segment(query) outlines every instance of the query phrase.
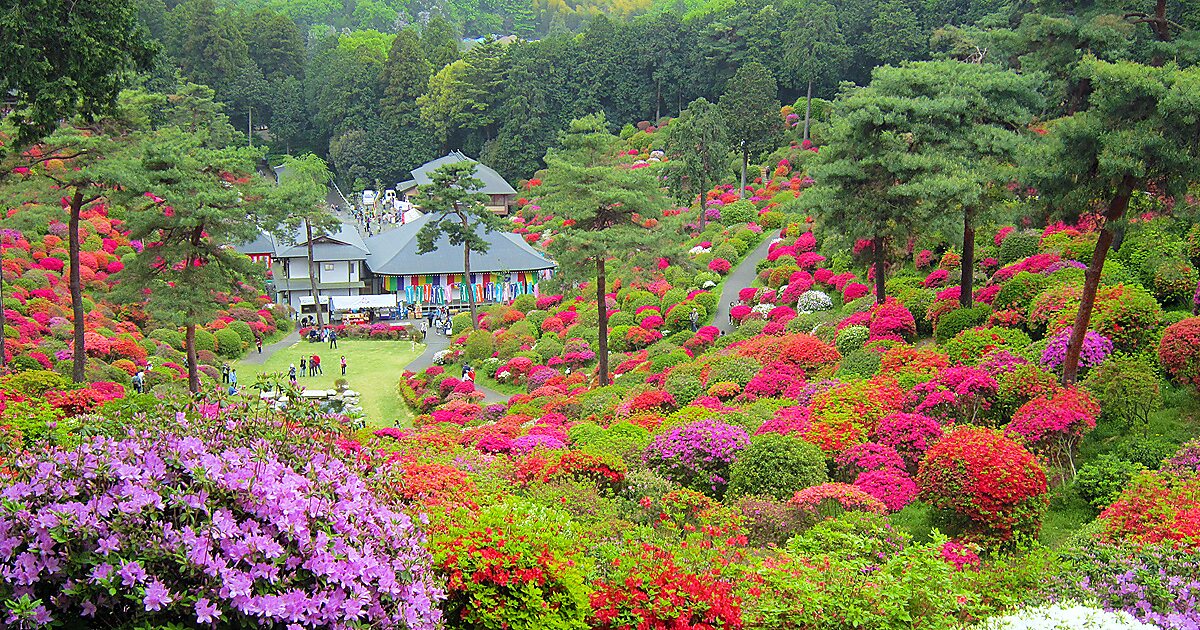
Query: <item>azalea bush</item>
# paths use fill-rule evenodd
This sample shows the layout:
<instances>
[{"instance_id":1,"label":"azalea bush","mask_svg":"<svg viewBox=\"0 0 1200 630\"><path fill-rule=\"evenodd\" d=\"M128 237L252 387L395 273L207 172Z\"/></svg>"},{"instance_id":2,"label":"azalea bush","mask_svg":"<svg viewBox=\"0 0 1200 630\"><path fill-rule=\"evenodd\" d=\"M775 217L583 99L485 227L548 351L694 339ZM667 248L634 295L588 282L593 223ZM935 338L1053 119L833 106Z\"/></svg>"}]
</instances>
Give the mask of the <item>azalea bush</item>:
<instances>
[{"instance_id":1,"label":"azalea bush","mask_svg":"<svg viewBox=\"0 0 1200 630\"><path fill-rule=\"evenodd\" d=\"M1048 506L1046 474L1034 456L1018 444L996 431L984 428L960 427L948 432L943 438L930 448L920 465L916 479L920 490L920 498L940 510L948 526L982 542L994 543L1035 536L1040 528L1042 515Z\"/></svg>"},{"instance_id":2,"label":"azalea bush","mask_svg":"<svg viewBox=\"0 0 1200 630\"><path fill-rule=\"evenodd\" d=\"M1200 388L1200 317L1193 317L1182 320L1167 327L1159 344L1158 353L1159 360L1164 369L1178 382Z\"/></svg>"},{"instance_id":3,"label":"azalea bush","mask_svg":"<svg viewBox=\"0 0 1200 630\"><path fill-rule=\"evenodd\" d=\"M768 495L780 500L790 498L795 492L827 481L825 458L819 448L799 438L772 432L767 432L751 438L748 446L738 453L737 460L730 468L728 492L731 497L739 497L745 495Z\"/></svg>"},{"instance_id":4,"label":"azalea bush","mask_svg":"<svg viewBox=\"0 0 1200 630\"><path fill-rule=\"evenodd\" d=\"M43 558L55 571L5 569L2 599L25 596L42 601L21 622L32 626L81 616L98 625L123 624L135 619L154 625L181 618L195 624L269 622L315 628L350 628L362 623L432 629L439 626L442 591L434 577L424 535L407 516L375 498L361 474L332 456L320 452L290 453L262 441L243 445L203 437L170 434L122 439L92 438L71 449L37 449L20 457L14 474L4 479L6 497L0 533L10 558Z\"/></svg>"},{"instance_id":5,"label":"azalea bush","mask_svg":"<svg viewBox=\"0 0 1200 630\"><path fill-rule=\"evenodd\" d=\"M711 419L707 419L687 424L656 436L644 452L643 461L651 469L668 479L687 487L719 497L724 494L729 478L729 471L741 452L750 444L750 439L745 430L740 427Z\"/></svg>"}]
</instances>

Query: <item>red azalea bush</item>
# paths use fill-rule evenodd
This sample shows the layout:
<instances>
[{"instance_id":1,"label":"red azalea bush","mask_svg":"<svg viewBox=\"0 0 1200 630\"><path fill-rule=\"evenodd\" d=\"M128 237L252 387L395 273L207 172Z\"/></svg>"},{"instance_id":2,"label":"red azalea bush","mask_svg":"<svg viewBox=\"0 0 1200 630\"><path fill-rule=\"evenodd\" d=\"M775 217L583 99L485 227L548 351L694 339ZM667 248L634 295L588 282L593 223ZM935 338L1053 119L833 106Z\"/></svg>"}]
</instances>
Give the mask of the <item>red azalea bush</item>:
<instances>
[{"instance_id":1,"label":"red azalea bush","mask_svg":"<svg viewBox=\"0 0 1200 630\"><path fill-rule=\"evenodd\" d=\"M1034 456L1017 443L997 431L984 428L963 426L948 432L938 443L931 447L919 467L917 479L921 499L940 509L952 528L960 530L966 535L984 542L1006 542L1018 537L1033 537L1039 532L1041 517L1048 506L1046 474Z\"/></svg>"},{"instance_id":2,"label":"red azalea bush","mask_svg":"<svg viewBox=\"0 0 1200 630\"><path fill-rule=\"evenodd\" d=\"M841 384L814 396L811 407L811 427L805 435L806 440L817 445L828 454L835 454L863 441L874 431L880 419L901 410L904 400L904 392L891 380L881 376L872 379Z\"/></svg>"},{"instance_id":3,"label":"red azalea bush","mask_svg":"<svg viewBox=\"0 0 1200 630\"><path fill-rule=\"evenodd\" d=\"M1049 395L1035 398L1020 407L1004 430L1007 436L1020 440L1036 452L1046 455L1060 465L1068 466L1072 464L1074 452L1083 436L1096 427L1096 419L1100 412L1100 406L1082 389L1067 387Z\"/></svg>"},{"instance_id":4,"label":"red azalea bush","mask_svg":"<svg viewBox=\"0 0 1200 630\"><path fill-rule=\"evenodd\" d=\"M867 296L870 292L870 288L864 284L856 282L852 282L845 285L842 296L843 302L848 302Z\"/></svg>"},{"instance_id":5,"label":"red azalea bush","mask_svg":"<svg viewBox=\"0 0 1200 630\"><path fill-rule=\"evenodd\" d=\"M918 494L917 485L905 471L895 468L887 467L860 473L854 481L854 486L881 501L890 511L895 512L901 510L914 500Z\"/></svg>"},{"instance_id":6,"label":"red azalea bush","mask_svg":"<svg viewBox=\"0 0 1200 630\"><path fill-rule=\"evenodd\" d=\"M755 337L730 347L739 355L754 358L765 364L780 362L788 364L807 371L834 364L842 358L836 348L810 335L802 333L796 333L773 337Z\"/></svg>"},{"instance_id":7,"label":"red azalea bush","mask_svg":"<svg viewBox=\"0 0 1200 630\"><path fill-rule=\"evenodd\" d=\"M1130 542L1139 546L1164 543L1200 551L1200 476L1195 475L1179 477L1157 472L1144 472L1133 479L1129 485L1108 508L1101 513L1099 520L1102 524L1102 538L1112 542Z\"/></svg>"},{"instance_id":8,"label":"red azalea bush","mask_svg":"<svg viewBox=\"0 0 1200 630\"><path fill-rule=\"evenodd\" d=\"M798 491L788 503L790 507L797 509L806 520L820 520L836 517L845 512L856 511L884 514L888 509L881 501L862 490L851 485L842 483L825 483Z\"/></svg>"},{"instance_id":9,"label":"red azalea bush","mask_svg":"<svg viewBox=\"0 0 1200 630\"><path fill-rule=\"evenodd\" d=\"M772 418L763 424L757 429L756 434L777 433L784 435L797 434L804 434L810 429L809 412L808 407L798 406L788 406L780 409L775 412Z\"/></svg>"},{"instance_id":10,"label":"red azalea bush","mask_svg":"<svg viewBox=\"0 0 1200 630\"><path fill-rule=\"evenodd\" d=\"M732 265L728 260L721 258L715 258L709 262L708 269L721 275L725 275L732 269Z\"/></svg>"},{"instance_id":11,"label":"red azalea bush","mask_svg":"<svg viewBox=\"0 0 1200 630\"><path fill-rule=\"evenodd\" d=\"M893 447L905 461L905 466L910 472L914 471L928 449L944 436L942 426L934 419L920 414L896 413L887 416L880 420L872 437L879 443Z\"/></svg>"},{"instance_id":12,"label":"red azalea bush","mask_svg":"<svg viewBox=\"0 0 1200 630\"><path fill-rule=\"evenodd\" d=\"M1166 329L1159 344L1158 355L1161 366L1177 381L1200 389L1200 317L1190 317L1170 325Z\"/></svg>"},{"instance_id":13,"label":"red azalea bush","mask_svg":"<svg viewBox=\"0 0 1200 630\"><path fill-rule=\"evenodd\" d=\"M722 577L718 568L703 572L694 572L680 566L673 554L663 548L643 543L640 550L622 554L601 568L602 577L593 582L591 627L601 630L638 630L654 628L677 630L708 630L718 628L733 630L742 628L740 598L734 596L731 583Z\"/></svg>"}]
</instances>

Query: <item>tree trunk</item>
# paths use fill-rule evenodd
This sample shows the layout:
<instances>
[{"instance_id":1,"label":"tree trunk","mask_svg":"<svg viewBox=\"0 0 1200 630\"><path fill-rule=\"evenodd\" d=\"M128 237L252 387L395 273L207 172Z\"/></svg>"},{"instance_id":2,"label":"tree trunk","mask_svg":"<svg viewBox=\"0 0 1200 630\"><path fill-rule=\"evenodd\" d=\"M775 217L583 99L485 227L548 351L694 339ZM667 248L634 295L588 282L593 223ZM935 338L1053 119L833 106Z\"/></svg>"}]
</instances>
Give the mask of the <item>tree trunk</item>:
<instances>
[{"instance_id":1,"label":"tree trunk","mask_svg":"<svg viewBox=\"0 0 1200 630\"><path fill-rule=\"evenodd\" d=\"M1131 175L1127 175L1118 187L1104 215L1105 222L1097 243L1091 262L1086 270L1084 287L1063 365L1063 374L1062 381L1065 386L1077 381L1080 354L1094 304L1103 267L1107 253L1115 237L1114 224L1122 218L1128 206L1135 182Z\"/></svg>"},{"instance_id":2,"label":"tree trunk","mask_svg":"<svg viewBox=\"0 0 1200 630\"><path fill-rule=\"evenodd\" d=\"M975 256L975 229L973 225L973 210L967 209L964 214L964 236L961 263L960 296L960 307L969 309L973 303L973 287Z\"/></svg>"},{"instance_id":3,"label":"tree trunk","mask_svg":"<svg viewBox=\"0 0 1200 630\"><path fill-rule=\"evenodd\" d=\"M739 190L739 200L744 199L744 195L747 183L746 179L747 177L748 153L748 148L744 141L742 144L742 152L743 158L741 174L741 186Z\"/></svg>"},{"instance_id":4,"label":"tree trunk","mask_svg":"<svg viewBox=\"0 0 1200 630\"><path fill-rule=\"evenodd\" d=\"M200 391L195 341L196 333L196 324L187 324L185 328L185 349L187 358L188 382L189 391L194 394Z\"/></svg>"},{"instance_id":5,"label":"tree trunk","mask_svg":"<svg viewBox=\"0 0 1200 630\"><path fill-rule=\"evenodd\" d=\"M77 188L70 201L68 230L69 260L69 288L71 299L73 318L73 337L74 341L72 379L76 383L82 383L85 377L86 357L85 338L85 315L83 305L80 272L80 257L79 224L83 198L82 191Z\"/></svg>"},{"instance_id":6,"label":"tree trunk","mask_svg":"<svg viewBox=\"0 0 1200 630\"><path fill-rule=\"evenodd\" d=\"M803 140L809 140L810 122L811 111L812 89L813 83L809 79L807 86L806 108L803 131Z\"/></svg>"},{"instance_id":7,"label":"tree trunk","mask_svg":"<svg viewBox=\"0 0 1200 630\"><path fill-rule=\"evenodd\" d=\"M471 328L474 330L477 326L477 307L474 297L473 285L471 281L470 254L470 246L468 242L464 242L463 249L464 273L464 290L466 293L471 321ZM460 217L464 233L468 233L469 227L468 221L466 215L460 215Z\"/></svg>"},{"instance_id":8,"label":"tree trunk","mask_svg":"<svg viewBox=\"0 0 1200 630\"><path fill-rule=\"evenodd\" d=\"M605 296L606 288L605 261L603 257L597 257L597 277L598 325L598 331L599 383L601 387L608 385L608 316Z\"/></svg>"},{"instance_id":9,"label":"tree trunk","mask_svg":"<svg viewBox=\"0 0 1200 630\"><path fill-rule=\"evenodd\" d=\"M883 236L875 236L873 245L875 260L875 284L876 300L877 304L883 304L886 299L885 274L886 262L886 256L884 248L884 242L885 240Z\"/></svg>"},{"instance_id":10,"label":"tree trunk","mask_svg":"<svg viewBox=\"0 0 1200 630\"><path fill-rule=\"evenodd\" d=\"M319 329L324 327L324 321L321 309L321 303L319 295L318 284L319 280L314 259L313 234L310 221L306 216L305 222L307 241L308 269L310 278L311 290L311 294L314 300L314 305L316 312L316 324Z\"/></svg>"},{"instance_id":11,"label":"tree trunk","mask_svg":"<svg viewBox=\"0 0 1200 630\"><path fill-rule=\"evenodd\" d=\"M701 186L700 187L701 191L699 195L699 221L700 231L703 232L706 226L706 217L705 198L707 189L705 185L706 181L700 181Z\"/></svg>"},{"instance_id":12,"label":"tree trunk","mask_svg":"<svg viewBox=\"0 0 1200 630\"><path fill-rule=\"evenodd\" d=\"M656 84L656 110L655 125L657 126L658 122L661 118L661 107L662 103L661 92L661 79L659 79Z\"/></svg>"}]
</instances>

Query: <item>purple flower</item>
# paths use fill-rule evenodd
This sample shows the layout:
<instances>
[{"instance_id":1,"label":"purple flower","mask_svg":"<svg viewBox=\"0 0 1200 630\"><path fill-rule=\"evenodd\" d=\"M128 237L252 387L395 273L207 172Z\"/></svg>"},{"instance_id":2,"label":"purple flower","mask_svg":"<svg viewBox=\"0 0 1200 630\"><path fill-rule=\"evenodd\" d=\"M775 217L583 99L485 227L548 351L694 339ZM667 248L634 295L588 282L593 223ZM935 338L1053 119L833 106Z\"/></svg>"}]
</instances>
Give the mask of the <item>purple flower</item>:
<instances>
[{"instance_id":1,"label":"purple flower","mask_svg":"<svg viewBox=\"0 0 1200 630\"><path fill-rule=\"evenodd\" d=\"M206 598L200 598L194 603L194 608L196 615L197 623L210 623L214 621L223 614L218 607L214 605Z\"/></svg>"},{"instance_id":2,"label":"purple flower","mask_svg":"<svg viewBox=\"0 0 1200 630\"><path fill-rule=\"evenodd\" d=\"M156 611L161 610L163 606L173 601L167 588L158 580L153 580L146 589L143 601L146 611Z\"/></svg>"},{"instance_id":3,"label":"purple flower","mask_svg":"<svg viewBox=\"0 0 1200 630\"><path fill-rule=\"evenodd\" d=\"M1103 362L1113 351L1113 344L1109 338L1094 331L1086 331L1080 354L1079 366L1084 369L1096 366ZM1057 369L1065 360L1072 330L1068 328L1060 331L1052 337L1049 344L1043 352L1041 358L1041 363L1051 369Z\"/></svg>"}]
</instances>

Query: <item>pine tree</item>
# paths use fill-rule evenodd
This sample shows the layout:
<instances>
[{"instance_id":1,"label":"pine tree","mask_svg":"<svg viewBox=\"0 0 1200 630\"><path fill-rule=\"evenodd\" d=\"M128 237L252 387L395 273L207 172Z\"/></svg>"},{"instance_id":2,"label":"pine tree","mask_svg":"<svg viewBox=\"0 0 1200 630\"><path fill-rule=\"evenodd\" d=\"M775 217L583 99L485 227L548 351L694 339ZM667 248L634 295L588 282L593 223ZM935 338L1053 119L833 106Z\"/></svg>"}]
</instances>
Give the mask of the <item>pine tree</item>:
<instances>
[{"instance_id":1,"label":"pine tree","mask_svg":"<svg viewBox=\"0 0 1200 630\"><path fill-rule=\"evenodd\" d=\"M689 205L699 195L700 216L699 225L702 232L705 225L705 194L714 184L718 183L721 171L727 165L730 149L721 116L716 106L701 98L692 102L684 112L667 127L668 135L666 149L669 159L667 163L666 175L669 187L678 199L685 200Z\"/></svg>"},{"instance_id":2,"label":"pine tree","mask_svg":"<svg viewBox=\"0 0 1200 630\"><path fill-rule=\"evenodd\" d=\"M746 168L751 155L757 156L762 152L774 147L776 139L782 128L778 91L775 78L765 66L757 62L750 62L740 67L733 78L729 80L719 101L719 106L725 121L730 142L742 157L742 171L739 195L744 196L746 185Z\"/></svg>"},{"instance_id":3,"label":"pine tree","mask_svg":"<svg viewBox=\"0 0 1200 630\"><path fill-rule=\"evenodd\" d=\"M420 124L420 111L416 100L428 91L429 78L432 73L432 67L422 51L420 37L414 29L406 28L398 33L392 44L383 72L383 99L381 103L382 115L387 123L397 129Z\"/></svg>"},{"instance_id":4,"label":"pine tree","mask_svg":"<svg viewBox=\"0 0 1200 630\"><path fill-rule=\"evenodd\" d=\"M560 148L548 151L545 160L547 167L540 190L542 205L563 221L563 230L552 241L552 251L567 277L585 278L593 265L595 270L599 337L599 381L601 386L608 384L608 318L606 302L607 281L605 267L606 261L615 256L628 258L652 242L655 233L639 224L640 217L654 211L660 192L655 178L644 169L632 169L614 159L616 137L609 133L604 115L597 113L573 121L560 136Z\"/></svg>"},{"instance_id":5,"label":"pine tree","mask_svg":"<svg viewBox=\"0 0 1200 630\"><path fill-rule=\"evenodd\" d=\"M480 227L485 234L503 229L500 218L485 207L489 196L481 192L484 183L474 176L478 164L469 161L446 164L435 169L430 175L431 183L419 187L419 208L431 217L417 234L419 254L424 254L437 250L437 241L445 235L451 246L461 246L463 251L464 276L463 285L470 311L472 328L477 327L478 317L471 279L470 256L472 251L486 254L490 244L480 233Z\"/></svg>"},{"instance_id":6,"label":"pine tree","mask_svg":"<svg viewBox=\"0 0 1200 630\"><path fill-rule=\"evenodd\" d=\"M839 24L837 10L828 3L819 2L807 10L797 12L792 27L784 32L785 52L784 60L791 74L806 85L806 104L802 139L809 140L812 100L814 85L825 90L843 75L852 57L852 50L845 40Z\"/></svg>"}]
</instances>

